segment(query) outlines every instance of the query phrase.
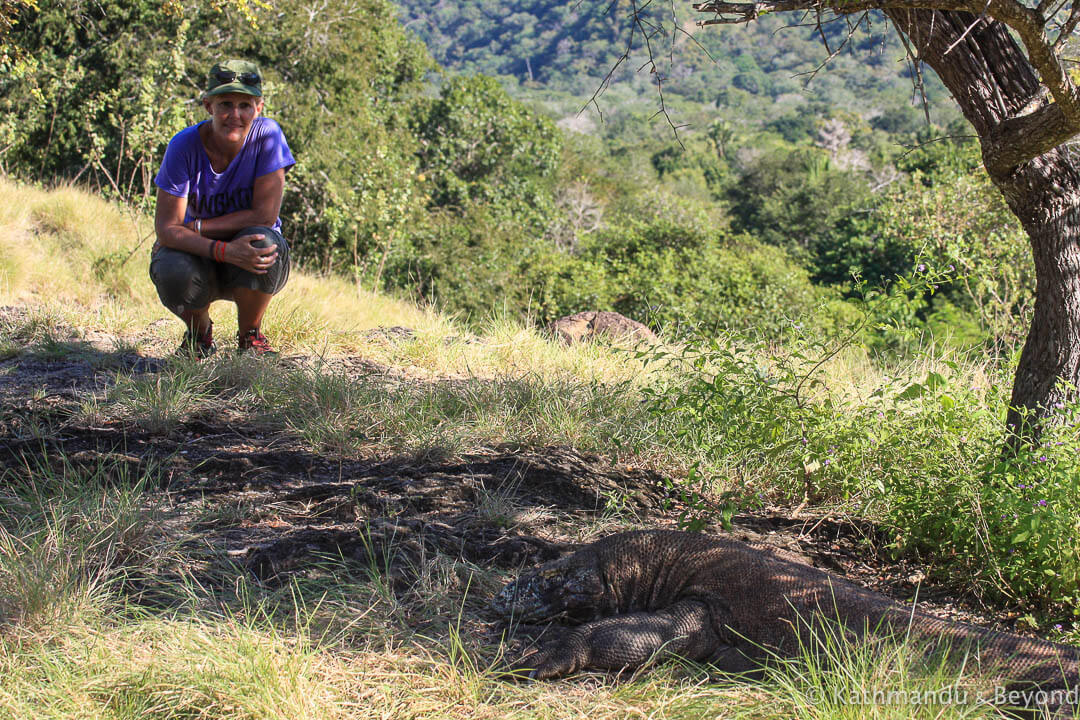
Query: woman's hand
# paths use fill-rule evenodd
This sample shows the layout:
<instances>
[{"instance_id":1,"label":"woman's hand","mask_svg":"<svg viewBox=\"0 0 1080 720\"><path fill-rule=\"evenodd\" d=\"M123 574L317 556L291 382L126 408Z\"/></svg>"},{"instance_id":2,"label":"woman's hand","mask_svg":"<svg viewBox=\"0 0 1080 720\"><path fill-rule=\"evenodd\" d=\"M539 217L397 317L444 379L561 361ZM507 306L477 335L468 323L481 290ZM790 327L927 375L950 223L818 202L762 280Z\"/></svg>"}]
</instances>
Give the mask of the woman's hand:
<instances>
[{"instance_id":1,"label":"woman's hand","mask_svg":"<svg viewBox=\"0 0 1080 720\"><path fill-rule=\"evenodd\" d=\"M253 243L266 238L264 234L253 234L238 237L227 243L225 250L225 261L255 274L266 274L277 259L278 253L276 244L272 244L267 247L256 247Z\"/></svg>"}]
</instances>

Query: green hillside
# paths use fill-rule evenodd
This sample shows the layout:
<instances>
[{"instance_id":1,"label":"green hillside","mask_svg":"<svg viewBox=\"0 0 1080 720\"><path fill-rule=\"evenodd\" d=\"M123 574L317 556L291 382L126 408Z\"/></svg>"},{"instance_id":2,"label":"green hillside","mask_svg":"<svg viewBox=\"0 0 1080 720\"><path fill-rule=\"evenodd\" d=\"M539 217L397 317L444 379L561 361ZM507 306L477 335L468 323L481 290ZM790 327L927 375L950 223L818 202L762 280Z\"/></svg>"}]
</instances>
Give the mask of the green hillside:
<instances>
[{"instance_id":1,"label":"green hillside","mask_svg":"<svg viewBox=\"0 0 1080 720\"><path fill-rule=\"evenodd\" d=\"M631 57L618 68L601 109L616 114L631 97L656 104L655 76L639 69L649 58L644 36L647 31L665 95L676 104L680 121L695 114L691 107L701 105L722 113L737 112L740 119L757 125L815 101L837 110L854 112L892 127L913 127L923 113L912 108L913 93L912 74L900 43L880 16L868 16L852 34L844 22L827 23L820 31L811 24L789 28L798 18L768 17L742 28L696 27L698 16L688 5L645 4L640 25L635 26L630 1L568 3L532 0L510 6L488 0L433 4L401 0L404 26L423 40L438 63L457 72L480 73L501 77L522 98L556 90L583 106L629 46ZM931 72L926 88L934 116L953 117L946 92ZM839 51L811 80L810 75L832 52Z\"/></svg>"}]
</instances>

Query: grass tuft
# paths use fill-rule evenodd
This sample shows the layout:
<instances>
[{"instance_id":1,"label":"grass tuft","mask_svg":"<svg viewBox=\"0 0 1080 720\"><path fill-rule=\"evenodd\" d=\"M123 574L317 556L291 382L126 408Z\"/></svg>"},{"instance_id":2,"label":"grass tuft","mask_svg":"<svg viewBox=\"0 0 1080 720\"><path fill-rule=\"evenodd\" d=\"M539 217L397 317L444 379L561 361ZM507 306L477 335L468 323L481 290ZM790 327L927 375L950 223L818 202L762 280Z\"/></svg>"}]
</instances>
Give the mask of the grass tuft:
<instances>
[{"instance_id":1,"label":"grass tuft","mask_svg":"<svg viewBox=\"0 0 1080 720\"><path fill-rule=\"evenodd\" d=\"M152 473L137 475L127 464L105 458L78 465L66 457L50 458L44 455L23 456L23 467L0 472L0 618L32 631L60 627L79 620L80 613L102 607L115 582L136 573L148 563L154 547L154 512L145 490L157 481Z\"/></svg>"}]
</instances>

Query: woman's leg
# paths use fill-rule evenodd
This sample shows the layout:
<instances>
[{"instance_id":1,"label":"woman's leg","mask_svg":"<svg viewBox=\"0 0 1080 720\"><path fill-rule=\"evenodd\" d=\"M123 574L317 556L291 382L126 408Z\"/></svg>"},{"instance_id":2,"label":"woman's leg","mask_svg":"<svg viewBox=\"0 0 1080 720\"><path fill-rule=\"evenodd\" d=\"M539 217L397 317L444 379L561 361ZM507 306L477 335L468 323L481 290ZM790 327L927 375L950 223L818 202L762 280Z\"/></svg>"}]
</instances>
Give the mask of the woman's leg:
<instances>
[{"instance_id":1,"label":"woman's leg","mask_svg":"<svg viewBox=\"0 0 1080 720\"><path fill-rule=\"evenodd\" d=\"M219 297L219 286L211 260L169 248L158 248L151 257L150 276L155 285L160 299L164 306L184 321L188 331L188 338L205 339L208 347L212 342L211 330L212 324L208 311L210 303Z\"/></svg>"},{"instance_id":2,"label":"woman's leg","mask_svg":"<svg viewBox=\"0 0 1080 720\"><path fill-rule=\"evenodd\" d=\"M237 287L232 290L233 299L236 303L237 307L238 333L242 338L252 329L259 330L266 310L273 296L264 292L243 287Z\"/></svg>"},{"instance_id":3,"label":"woman's leg","mask_svg":"<svg viewBox=\"0 0 1080 720\"><path fill-rule=\"evenodd\" d=\"M273 244L277 249L277 259L265 274L258 275L232 265L225 266L223 284L237 305L238 333L241 348L245 347L245 340L252 331L261 338L261 326L264 315L273 296L284 287L289 275L290 263L288 242L277 230L263 226L253 226L241 230L235 237L256 234L263 234L265 239L253 242L255 247L269 247ZM260 340L265 344L265 337Z\"/></svg>"}]
</instances>

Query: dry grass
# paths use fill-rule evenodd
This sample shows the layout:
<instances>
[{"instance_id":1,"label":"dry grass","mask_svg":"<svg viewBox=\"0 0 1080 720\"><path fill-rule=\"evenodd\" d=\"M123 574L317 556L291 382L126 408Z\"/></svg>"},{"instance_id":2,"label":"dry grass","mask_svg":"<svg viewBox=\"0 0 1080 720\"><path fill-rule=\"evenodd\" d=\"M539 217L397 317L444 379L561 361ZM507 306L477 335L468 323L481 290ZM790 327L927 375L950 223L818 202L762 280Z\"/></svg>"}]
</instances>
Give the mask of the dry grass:
<instances>
[{"instance_id":1,"label":"dry grass","mask_svg":"<svg viewBox=\"0 0 1080 720\"><path fill-rule=\"evenodd\" d=\"M92 329L129 337L130 342L156 354L170 351L182 333L181 324L161 306L147 273L152 236L152 218L138 217L81 190L69 187L48 191L0 178L0 192L6 199L0 211L0 303L33 306L76 328ZM516 320L492 320L479 338L433 309L361 289L342 278L313 275L294 269L287 286L271 305L264 326L271 339L285 353L322 354L356 354L433 375L482 376L532 374L539 378L573 377L584 380L619 380L640 376L640 365L624 353L593 345L566 346L552 342ZM235 315L223 301L212 306L216 336L227 340L236 332ZM416 331L412 340L390 343L368 334L373 328L404 326Z\"/></svg>"},{"instance_id":2,"label":"dry grass","mask_svg":"<svg viewBox=\"0 0 1080 720\"><path fill-rule=\"evenodd\" d=\"M149 619L105 628L74 627L53 643L5 641L0 664L0 718L114 718L317 719L358 718L590 718L602 720L633 717L670 718L731 717L734 709L753 700L743 693L665 671L632 683L595 678L573 683L516 684L495 679L493 673L442 647L407 646L353 650L316 645L299 630L286 633L235 617L212 620Z\"/></svg>"}]
</instances>

